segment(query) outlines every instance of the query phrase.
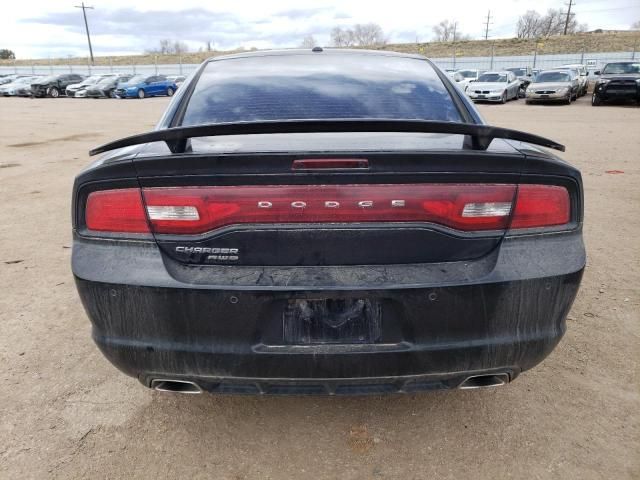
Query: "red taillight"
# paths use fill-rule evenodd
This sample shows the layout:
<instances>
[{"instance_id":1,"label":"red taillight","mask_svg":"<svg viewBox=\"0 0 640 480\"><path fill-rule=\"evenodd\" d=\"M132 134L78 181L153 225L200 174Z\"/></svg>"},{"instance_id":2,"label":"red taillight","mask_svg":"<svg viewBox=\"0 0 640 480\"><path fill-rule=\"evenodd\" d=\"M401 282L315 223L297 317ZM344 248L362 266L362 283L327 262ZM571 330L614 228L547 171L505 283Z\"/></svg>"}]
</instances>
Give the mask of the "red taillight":
<instances>
[{"instance_id":1,"label":"red taillight","mask_svg":"<svg viewBox=\"0 0 640 480\"><path fill-rule=\"evenodd\" d=\"M359 185L295 185L248 186L164 187L142 189L146 210L144 209L139 189L106 190L91 193L88 198L85 216L88 229L98 231L141 233L149 232L147 216L154 232L161 234L199 234L235 224L391 222L425 222L438 224L463 231L502 230L508 227L517 185L493 184L397 184ZM510 229L518 229L561 225L570 222L570 205L568 192L564 187L541 185L520 185Z\"/></svg>"},{"instance_id":2,"label":"red taillight","mask_svg":"<svg viewBox=\"0 0 640 480\"><path fill-rule=\"evenodd\" d=\"M124 189L98 191L90 193L87 200L85 215L85 222L88 229L96 231L136 233L150 233L139 188Z\"/></svg>"},{"instance_id":3,"label":"red taillight","mask_svg":"<svg viewBox=\"0 0 640 480\"><path fill-rule=\"evenodd\" d=\"M534 228L562 225L570 222L570 201L568 192L566 188L558 186L544 185L532 185L524 184L519 186L516 204L511 224L511 229Z\"/></svg>"}]
</instances>

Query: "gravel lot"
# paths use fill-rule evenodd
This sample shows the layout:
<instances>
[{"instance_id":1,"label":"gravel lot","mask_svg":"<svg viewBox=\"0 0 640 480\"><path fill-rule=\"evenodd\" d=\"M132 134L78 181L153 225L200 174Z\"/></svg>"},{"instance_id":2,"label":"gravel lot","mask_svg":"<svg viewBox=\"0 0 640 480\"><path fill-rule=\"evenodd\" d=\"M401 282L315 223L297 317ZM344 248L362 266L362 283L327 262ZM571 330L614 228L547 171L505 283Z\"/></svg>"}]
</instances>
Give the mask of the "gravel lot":
<instances>
[{"instance_id":1,"label":"gravel lot","mask_svg":"<svg viewBox=\"0 0 640 480\"><path fill-rule=\"evenodd\" d=\"M182 396L152 392L114 369L91 342L89 324L76 293L70 269L70 194L74 175L89 162L87 150L105 141L152 128L168 102L163 98L142 101L0 98L0 360L2 368L0 395L0 478L9 478L331 478L560 478L565 479L640 478L640 240L640 107L591 107L587 96L570 106L527 106L521 101L479 107L490 122L548 136L567 145L565 158L582 169L586 191L586 235L588 266L580 293L569 318L567 335L548 360L507 387L486 391L456 391L403 396L351 398L313 398Z\"/></svg>"}]
</instances>

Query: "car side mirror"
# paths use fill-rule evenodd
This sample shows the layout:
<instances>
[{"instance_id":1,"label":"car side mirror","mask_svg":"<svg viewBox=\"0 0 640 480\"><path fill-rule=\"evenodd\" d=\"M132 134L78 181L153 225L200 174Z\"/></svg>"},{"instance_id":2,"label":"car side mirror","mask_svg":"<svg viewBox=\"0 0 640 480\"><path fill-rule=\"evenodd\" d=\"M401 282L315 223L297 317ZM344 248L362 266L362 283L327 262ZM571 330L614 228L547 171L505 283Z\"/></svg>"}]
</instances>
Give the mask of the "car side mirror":
<instances>
[{"instance_id":1,"label":"car side mirror","mask_svg":"<svg viewBox=\"0 0 640 480\"><path fill-rule=\"evenodd\" d=\"M601 73L600 71L595 71L594 74L595 75L599 76Z\"/></svg>"}]
</instances>

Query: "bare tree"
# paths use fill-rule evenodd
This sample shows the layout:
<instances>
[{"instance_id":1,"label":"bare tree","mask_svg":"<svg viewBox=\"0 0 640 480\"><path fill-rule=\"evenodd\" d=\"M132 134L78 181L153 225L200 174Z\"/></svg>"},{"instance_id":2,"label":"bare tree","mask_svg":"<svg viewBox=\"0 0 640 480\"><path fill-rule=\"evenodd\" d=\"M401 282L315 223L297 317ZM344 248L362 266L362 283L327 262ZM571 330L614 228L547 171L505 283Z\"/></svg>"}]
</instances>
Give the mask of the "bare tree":
<instances>
[{"instance_id":1,"label":"bare tree","mask_svg":"<svg viewBox=\"0 0 640 480\"><path fill-rule=\"evenodd\" d=\"M520 17L517 24L516 34L518 38L537 38L563 34L566 20L566 13L559 9L549 9L544 16L535 11L530 10ZM587 25L578 23L575 15L571 15L567 27L567 33L571 34L581 32L587 30Z\"/></svg>"},{"instance_id":2,"label":"bare tree","mask_svg":"<svg viewBox=\"0 0 640 480\"><path fill-rule=\"evenodd\" d=\"M434 40L441 42L447 42L452 41L456 33L458 23L459 22L455 21L444 20L432 28L435 36Z\"/></svg>"},{"instance_id":3,"label":"bare tree","mask_svg":"<svg viewBox=\"0 0 640 480\"><path fill-rule=\"evenodd\" d=\"M308 35L306 36L305 36L300 45L301 48L305 48L307 49L312 48L318 45L313 35Z\"/></svg>"},{"instance_id":4,"label":"bare tree","mask_svg":"<svg viewBox=\"0 0 640 480\"><path fill-rule=\"evenodd\" d=\"M537 11L529 10L517 20L517 38L538 38L541 27L542 17Z\"/></svg>"},{"instance_id":5,"label":"bare tree","mask_svg":"<svg viewBox=\"0 0 640 480\"><path fill-rule=\"evenodd\" d=\"M386 40L382 29L379 24L371 23L366 24L356 24L351 32L355 43L360 46L371 46L382 45L386 43Z\"/></svg>"},{"instance_id":6,"label":"bare tree","mask_svg":"<svg viewBox=\"0 0 640 480\"><path fill-rule=\"evenodd\" d=\"M470 40L470 36L466 34L461 33L459 29L459 23L456 21L444 20L432 28L435 35L434 41L445 42L452 42L464 40Z\"/></svg>"},{"instance_id":7,"label":"bare tree","mask_svg":"<svg viewBox=\"0 0 640 480\"><path fill-rule=\"evenodd\" d=\"M165 54L169 54L171 52L172 44L171 46L171 41L168 39L163 39L159 41L159 46L155 53Z\"/></svg>"},{"instance_id":8,"label":"bare tree","mask_svg":"<svg viewBox=\"0 0 640 480\"><path fill-rule=\"evenodd\" d=\"M346 28L336 27L332 29L330 36L332 45L338 47L363 46L372 46L383 45L387 42L382 29L378 24L372 23L367 24L357 24L350 28Z\"/></svg>"},{"instance_id":9,"label":"bare tree","mask_svg":"<svg viewBox=\"0 0 640 480\"><path fill-rule=\"evenodd\" d=\"M189 49L187 44L184 42L176 40L173 44L172 48L170 53L175 54L180 54L188 52Z\"/></svg>"},{"instance_id":10,"label":"bare tree","mask_svg":"<svg viewBox=\"0 0 640 480\"><path fill-rule=\"evenodd\" d=\"M559 9L549 9L546 15L542 18L541 25L540 36L545 37L562 34L564 29L566 14ZM575 17L576 16L570 18L567 32L569 33L571 29L571 24Z\"/></svg>"},{"instance_id":11,"label":"bare tree","mask_svg":"<svg viewBox=\"0 0 640 480\"><path fill-rule=\"evenodd\" d=\"M331 40L331 44L336 47L347 47L355 45L353 37L353 32L349 29L343 29L340 27L334 27L331 31L330 36Z\"/></svg>"},{"instance_id":12,"label":"bare tree","mask_svg":"<svg viewBox=\"0 0 640 480\"><path fill-rule=\"evenodd\" d=\"M640 20L639 20L635 22L631 25L631 30L640 30Z\"/></svg>"},{"instance_id":13,"label":"bare tree","mask_svg":"<svg viewBox=\"0 0 640 480\"><path fill-rule=\"evenodd\" d=\"M157 48L147 50L148 53L160 54L163 55L180 54L188 52L188 45L184 42L177 40L173 41L169 39L161 39Z\"/></svg>"}]
</instances>

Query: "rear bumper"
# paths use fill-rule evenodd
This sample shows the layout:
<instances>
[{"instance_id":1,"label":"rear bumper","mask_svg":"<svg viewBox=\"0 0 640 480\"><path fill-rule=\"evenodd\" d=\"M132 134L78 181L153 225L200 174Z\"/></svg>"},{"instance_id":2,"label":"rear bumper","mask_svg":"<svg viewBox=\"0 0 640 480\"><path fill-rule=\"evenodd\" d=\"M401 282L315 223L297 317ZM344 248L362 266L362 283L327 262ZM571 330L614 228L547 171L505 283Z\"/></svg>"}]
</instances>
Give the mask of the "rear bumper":
<instances>
[{"instance_id":1,"label":"rear bumper","mask_svg":"<svg viewBox=\"0 0 640 480\"><path fill-rule=\"evenodd\" d=\"M507 373L511 379L543 360L559 342L566 328L565 319L577 293L584 266L584 250L580 231L539 240L533 237L504 241L502 247L472 266L464 265L464 278L445 277L455 270L452 263L434 267L400 266L400 285L390 265L383 276L379 267L352 277L350 271L365 267L342 267L343 277L316 275L317 286L305 288L295 274L300 269L290 268L286 277L282 271L250 277L230 266L224 283L220 272L205 284L178 280L154 245L128 247L132 255L124 255L121 246L113 247L75 238L73 257L73 268L80 296L93 326L93 338L106 357L119 369L149 385L154 378L193 380L206 391L232 393L321 393L340 394L402 392L457 387L468 375ZM382 306L382 337L378 343L343 345L286 345L283 341L283 313L285 305L294 299L363 298L379 301Z\"/></svg>"}]
</instances>

